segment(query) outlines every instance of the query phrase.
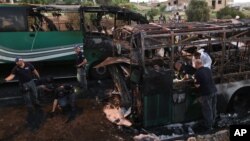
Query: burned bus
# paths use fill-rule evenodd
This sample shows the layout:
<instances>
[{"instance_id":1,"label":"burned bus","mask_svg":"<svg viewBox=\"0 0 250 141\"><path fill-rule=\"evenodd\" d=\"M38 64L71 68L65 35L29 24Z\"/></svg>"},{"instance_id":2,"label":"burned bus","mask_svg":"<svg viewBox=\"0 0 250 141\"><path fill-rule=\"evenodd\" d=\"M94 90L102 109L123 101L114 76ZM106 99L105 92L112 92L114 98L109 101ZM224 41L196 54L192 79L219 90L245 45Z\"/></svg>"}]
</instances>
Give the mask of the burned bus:
<instances>
[{"instance_id":1,"label":"burned bus","mask_svg":"<svg viewBox=\"0 0 250 141\"><path fill-rule=\"evenodd\" d=\"M112 54L112 40L109 34L102 32L104 28L102 22L106 23L109 27L105 27L106 31L112 31L108 29L111 26L115 28L119 26L119 21L123 21L124 24L129 24L133 21L140 23L147 23L147 20L142 15L123 8L103 6L99 7L86 7L78 5L22 5L0 4L0 61L2 70L1 77L5 77L13 65L10 65L16 56L20 56L24 58L24 61L33 62L41 73L47 75L55 75L55 77L69 77L74 76L74 49L73 51L74 46L79 45L84 46L84 53L88 60L89 64L89 74L93 76L93 78L103 78L106 74L105 69L92 69L93 64L97 64L102 59ZM106 16L110 18L105 18L106 22L101 19ZM64 70L62 71L56 71L58 70Z\"/></svg>"},{"instance_id":2,"label":"burned bus","mask_svg":"<svg viewBox=\"0 0 250 141\"><path fill-rule=\"evenodd\" d=\"M177 79L174 64L177 60L181 60L187 63L191 63L190 59L193 50L203 48L211 57L213 62L212 67L213 76L218 92L217 96L218 100L217 108L219 113L231 112L235 112L243 114L250 109L250 97L249 93L250 87L250 20L243 20L235 22L228 21L201 23L197 22L189 23L149 24L130 26L126 26L116 29L114 33L115 51L115 55L108 58L95 67L108 66L112 76L115 85L121 96L121 105L125 107L132 107L132 113L144 127L156 126L179 122L196 120L201 118L201 112L198 100L199 95L194 85L193 79L181 80Z\"/></svg>"},{"instance_id":3,"label":"burned bus","mask_svg":"<svg viewBox=\"0 0 250 141\"><path fill-rule=\"evenodd\" d=\"M1 68L6 68L1 71L1 78L11 69L9 68L14 66L11 64L16 56L21 56L26 60L24 61L33 62L40 72L50 72L55 70L55 68L62 69L64 64L66 65L72 62L74 52L72 48L76 45L82 45L83 37L80 28L80 15L78 11L78 7L72 7L68 9L64 9L53 7L44 6L26 5L20 5L0 4L0 50L1 56L0 60L1 64ZM74 69L67 69L63 69L68 73ZM57 73L57 76L62 76L62 74ZM55 73L50 75L56 75Z\"/></svg>"},{"instance_id":4,"label":"burned bus","mask_svg":"<svg viewBox=\"0 0 250 141\"><path fill-rule=\"evenodd\" d=\"M97 64L108 56L113 54L112 50L113 46L112 39L112 30L123 25L142 23L148 23L145 17L130 10L118 7L108 6L92 7L88 7L77 5L24 5L0 4L0 65L1 71L0 78L6 77L9 73L14 65L14 57L21 56L26 62L32 62L41 75L41 77L52 76L59 81L67 79L75 79L75 63L74 46L79 45L84 47L84 54L88 60L87 73L89 79L102 79L108 77L108 73L106 67L96 69L92 67ZM21 98L18 93L16 82L15 80L4 84L0 87L2 92L0 100L6 101L13 100L14 102Z\"/></svg>"}]
</instances>

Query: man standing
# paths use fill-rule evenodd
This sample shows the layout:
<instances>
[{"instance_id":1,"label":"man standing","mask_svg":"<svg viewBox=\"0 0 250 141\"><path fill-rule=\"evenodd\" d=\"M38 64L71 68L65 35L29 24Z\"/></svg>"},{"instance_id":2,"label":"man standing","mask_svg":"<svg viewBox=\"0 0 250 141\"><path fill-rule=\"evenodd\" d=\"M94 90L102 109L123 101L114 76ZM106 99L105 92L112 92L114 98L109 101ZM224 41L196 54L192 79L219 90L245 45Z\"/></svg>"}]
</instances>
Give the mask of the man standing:
<instances>
[{"instance_id":1,"label":"man standing","mask_svg":"<svg viewBox=\"0 0 250 141\"><path fill-rule=\"evenodd\" d=\"M194 53L194 55L192 59L192 64L194 68L195 62L194 64L195 60L196 59L200 59L202 62L204 67L209 67L207 68L211 69L212 61L211 57L208 55L209 54L205 52L204 49L199 49L198 51Z\"/></svg>"},{"instance_id":2,"label":"man standing","mask_svg":"<svg viewBox=\"0 0 250 141\"><path fill-rule=\"evenodd\" d=\"M80 46L76 46L75 49L76 57L76 61L77 75L77 79L80 84L80 87L84 89L85 90L87 90L87 86L86 71L86 67L87 61L82 51L81 50Z\"/></svg>"},{"instance_id":3,"label":"man standing","mask_svg":"<svg viewBox=\"0 0 250 141\"><path fill-rule=\"evenodd\" d=\"M11 74L4 79L4 81L8 81L12 80L16 77L18 78L19 82L19 86L22 94L24 98L25 103L28 109L28 113L27 120L28 123L31 128L38 128L37 121L36 123L37 119L33 119L34 116L33 116L38 110L41 114L40 104L38 98L38 96L36 86L33 79L33 74L39 79L40 77L38 72L34 67L32 64L24 62L24 60L20 57L16 57L15 62L16 62L16 66L12 69Z\"/></svg>"},{"instance_id":4,"label":"man standing","mask_svg":"<svg viewBox=\"0 0 250 141\"><path fill-rule=\"evenodd\" d=\"M200 59L196 59L195 62L195 67L197 70L194 77L195 77L195 88L196 86L199 90L201 95L200 98L201 105L202 109L202 113L205 120L205 126L207 130L211 130L213 125L215 121L216 115L216 105L217 99L216 94L217 90L212 77L212 73L210 69L208 67L204 67L201 60Z\"/></svg>"},{"instance_id":5,"label":"man standing","mask_svg":"<svg viewBox=\"0 0 250 141\"><path fill-rule=\"evenodd\" d=\"M162 24L166 23L166 18L161 12L159 19L159 23Z\"/></svg>"}]
</instances>

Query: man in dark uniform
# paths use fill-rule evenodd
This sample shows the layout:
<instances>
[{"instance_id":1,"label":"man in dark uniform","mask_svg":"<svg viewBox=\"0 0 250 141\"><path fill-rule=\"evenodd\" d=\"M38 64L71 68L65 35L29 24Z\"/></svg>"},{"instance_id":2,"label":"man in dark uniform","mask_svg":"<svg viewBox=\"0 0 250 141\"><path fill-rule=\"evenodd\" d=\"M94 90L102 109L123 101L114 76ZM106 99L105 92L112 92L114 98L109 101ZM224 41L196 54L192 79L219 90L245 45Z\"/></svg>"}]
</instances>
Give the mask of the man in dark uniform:
<instances>
[{"instance_id":1,"label":"man in dark uniform","mask_svg":"<svg viewBox=\"0 0 250 141\"><path fill-rule=\"evenodd\" d=\"M217 99L216 94L217 90L212 77L212 73L210 69L208 67L204 67L201 60L200 59L196 59L195 62L195 67L197 70L195 74L195 88L196 86L199 90L201 95L200 94L200 99L202 110L203 116L205 120L205 126L207 130L211 130L214 123L215 123L216 113L216 105Z\"/></svg>"},{"instance_id":2,"label":"man in dark uniform","mask_svg":"<svg viewBox=\"0 0 250 141\"><path fill-rule=\"evenodd\" d=\"M20 57L16 57L15 62L16 62L16 66L12 69L11 74L5 78L5 81L10 81L17 77L19 81L19 86L22 94L24 98L25 103L28 109L28 113L27 120L28 124L32 126L32 129L35 125L37 128L37 119L34 119L32 118L36 116L31 116L38 111L41 112L39 100L38 102L38 95L35 83L33 79L33 75L34 75L39 79L40 77L38 72L34 67L32 64L24 62L24 60Z\"/></svg>"},{"instance_id":3,"label":"man in dark uniform","mask_svg":"<svg viewBox=\"0 0 250 141\"><path fill-rule=\"evenodd\" d=\"M87 61L82 51L81 50L80 46L76 46L75 49L76 57L76 61L77 75L77 79L80 84L80 87L84 89L85 90L87 90L87 86L86 71L86 67Z\"/></svg>"},{"instance_id":4,"label":"man in dark uniform","mask_svg":"<svg viewBox=\"0 0 250 141\"><path fill-rule=\"evenodd\" d=\"M52 109L50 113L51 118L54 114L57 107L59 107L62 111L64 113L68 114L68 120L65 122L68 122L74 119L76 115L76 95L74 91L74 87L72 85L62 84L57 87L55 91L55 95Z\"/></svg>"},{"instance_id":5,"label":"man in dark uniform","mask_svg":"<svg viewBox=\"0 0 250 141\"><path fill-rule=\"evenodd\" d=\"M14 79L16 75L19 80L19 83L20 89L24 97L25 102L28 108L33 108L34 105L39 105L39 102L37 98L38 96L36 86L33 79L33 74L39 79L40 77L38 72L34 67L32 64L24 62L22 58L20 57L18 57L15 59L16 65L12 70L10 75L5 78L5 81L9 81Z\"/></svg>"}]
</instances>

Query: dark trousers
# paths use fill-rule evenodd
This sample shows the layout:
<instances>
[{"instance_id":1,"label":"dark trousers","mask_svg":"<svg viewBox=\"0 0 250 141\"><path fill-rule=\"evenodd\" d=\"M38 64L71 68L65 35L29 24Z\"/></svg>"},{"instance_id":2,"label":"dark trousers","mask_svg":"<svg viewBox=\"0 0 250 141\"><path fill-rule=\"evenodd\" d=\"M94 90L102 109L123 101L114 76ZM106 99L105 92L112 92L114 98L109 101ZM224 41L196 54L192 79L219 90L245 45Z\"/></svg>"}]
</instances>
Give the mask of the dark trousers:
<instances>
[{"instance_id":1,"label":"dark trousers","mask_svg":"<svg viewBox=\"0 0 250 141\"><path fill-rule=\"evenodd\" d=\"M217 98L216 94L210 94L212 95L202 96L200 98L201 105L203 117L205 122L205 126L207 129L211 129L215 122L216 116L217 116L216 113L217 112L216 108Z\"/></svg>"},{"instance_id":2,"label":"dark trousers","mask_svg":"<svg viewBox=\"0 0 250 141\"><path fill-rule=\"evenodd\" d=\"M87 84L86 73L85 68L84 68L80 67L82 68L77 68L77 79L80 84L80 87L84 89L85 90L87 90Z\"/></svg>"},{"instance_id":3,"label":"dark trousers","mask_svg":"<svg viewBox=\"0 0 250 141\"><path fill-rule=\"evenodd\" d=\"M30 109L31 107L32 109L34 105L39 105L38 95L36 86L33 79L32 81L31 79L31 81L21 84L21 91L23 95L26 106Z\"/></svg>"},{"instance_id":4,"label":"dark trousers","mask_svg":"<svg viewBox=\"0 0 250 141\"><path fill-rule=\"evenodd\" d=\"M61 105L59 106L63 108L69 106L70 106L71 110L71 111L75 111L76 109L75 110L76 106L75 104L76 102L76 95L77 94L73 93L71 94L70 94L64 97L60 98L58 98L58 104Z\"/></svg>"},{"instance_id":5,"label":"dark trousers","mask_svg":"<svg viewBox=\"0 0 250 141\"><path fill-rule=\"evenodd\" d=\"M36 86L33 80L31 80L31 81L21 84L21 91L23 95L25 103L28 109L28 111L26 119L28 127L33 130L36 129L37 129L41 126L40 125L44 119L44 115L43 111L40 106L40 103L38 99L38 95Z\"/></svg>"}]
</instances>

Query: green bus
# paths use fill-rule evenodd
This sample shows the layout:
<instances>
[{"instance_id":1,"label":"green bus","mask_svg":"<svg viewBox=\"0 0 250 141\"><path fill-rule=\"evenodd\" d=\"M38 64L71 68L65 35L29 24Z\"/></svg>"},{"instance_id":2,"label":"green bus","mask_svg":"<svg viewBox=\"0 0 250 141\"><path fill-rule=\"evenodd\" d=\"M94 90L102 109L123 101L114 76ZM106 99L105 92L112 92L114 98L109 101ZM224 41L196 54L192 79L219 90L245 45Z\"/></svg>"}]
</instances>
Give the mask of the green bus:
<instances>
[{"instance_id":1,"label":"green bus","mask_svg":"<svg viewBox=\"0 0 250 141\"><path fill-rule=\"evenodd\" d=\"M113 22L112 22L111 26L115 28L120 17L130 17L131 13L135 14L131 11L117 7L82 7L78 5L67 6L51 5L42 5L38 6L34 5L22 5L0 4L0 64L2 69L1 72L2 77L6 76L13 64L14 58L17 56L21 56L26 61L34 63L40 72L45 75L53 75L56 77L74 77L74 46L79 45L84 46L84 53L89 63L89 73L93 78L97 78L99 79L107 76L107 72L105 68L94 69L91 67L105 58L105 54L110 55L112 52L112 36L100 31L100 22L103 22L102 18L107 19L107 14ZM135 21L141 20L136 18L129 18L126 21L136 20ZM144 18L140 23L147 22ZM132 22L125 22L126 24L130 24ZM112 14L116 16L110 16Z\"/></svg>"},{"instance_id":2,"label":"green bus","mask_svg":"<svg viewBox=\"0 0 250 141\"><path fill-rule=\"evenodd\" d=\"M20 56L24 58L24 60L30 62L34 62L36 67L43 72L54 69L57 67L63 67L63 64L71 64L68 62L72 62L74 52L73 47L77 45L82 45L83 38L82 33L80 29L79 18L79 13L77 8L71 8L71 10L62 10L58 8L37 6L29 5L10 5L4 4L0 6L0 62L2 66L1 68L8 68L13 61L16 56ZM9 69L3 69L3 73L5 70L9 72ZM56 60L57 64L53 64Z\"/></svg>"}]
</instances>

